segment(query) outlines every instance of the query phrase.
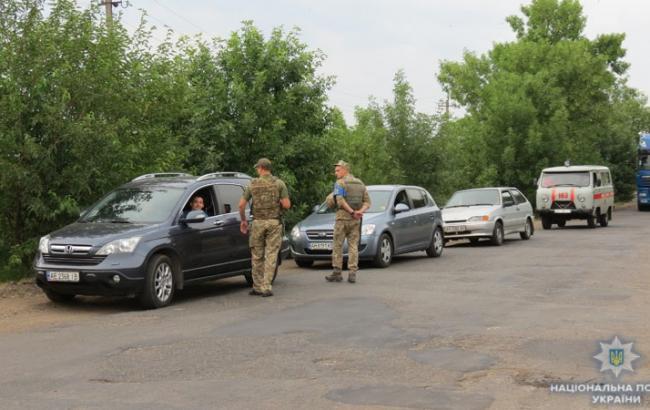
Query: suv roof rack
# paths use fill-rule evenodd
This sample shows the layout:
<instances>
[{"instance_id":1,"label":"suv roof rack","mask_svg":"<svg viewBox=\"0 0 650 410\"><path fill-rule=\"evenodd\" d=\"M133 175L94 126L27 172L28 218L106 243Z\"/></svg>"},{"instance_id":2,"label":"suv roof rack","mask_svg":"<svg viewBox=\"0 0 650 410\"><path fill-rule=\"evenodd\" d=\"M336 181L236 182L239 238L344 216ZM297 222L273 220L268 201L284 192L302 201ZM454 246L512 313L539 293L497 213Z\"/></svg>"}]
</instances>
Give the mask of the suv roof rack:
<instances>
[{"instance_id":1,"label":"suv roof rack","mask_svg":"<svg viewBox=\"0 0 650 410\"><path fill-rule=\"evenodd\" d=\"M131 182L147 179L153 178L170 177L192 177L192 175L191 174L176 172L169 172L165 173L153 173L141 175L133 179Z\"/></svg>"},{"instance_id":2,"label":"suv roof rack","mask_svg":"<svg viewBox=\"0 0 650 410\"><path fill-rule=\"evenodd\" d=\"M197 178L197 181L206 180L204 179L221 178L237 178L252 179L250 178L252 177L247 174L240 172L216 172L212 173L209 173L201 176Z\"/></svg>"}]
</instances>

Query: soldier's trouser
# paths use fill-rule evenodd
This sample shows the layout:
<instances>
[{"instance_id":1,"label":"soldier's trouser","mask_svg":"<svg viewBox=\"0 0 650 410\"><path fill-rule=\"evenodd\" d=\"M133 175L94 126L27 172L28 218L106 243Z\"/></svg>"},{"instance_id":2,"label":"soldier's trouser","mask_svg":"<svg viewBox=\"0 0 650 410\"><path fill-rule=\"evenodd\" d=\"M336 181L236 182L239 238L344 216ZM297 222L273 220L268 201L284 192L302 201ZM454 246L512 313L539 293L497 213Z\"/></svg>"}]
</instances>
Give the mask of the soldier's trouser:
<instances>
[{"instance_id":1,"label":"soldier's trouser","mask_svg":"<svg viewBox=\"0 0 650 410\"><path fill-rule=\"evenodd\" d=\"M350 272L356 272L358 269L358 248L360 237L360 220L355 220L343 221L339 220L335 222L333 239L332 260L333 271L336 273L341 273L343 262L343 246L345 239L347 239L348 247L348 267Z\"/></svg>"},{"instance_id":2,"label":"soldier's trouser","mask_svg":"<svg viewBox=\"0 0 650 410\"><path fill-rule=\"evenodd\" d=\"M251 236L250 241L252 261L252 276L254 284L253 288L260 292L271 290L272 286L271 284L276 267L278 254L282 243L282 225L278 219L259 220L255 219L252 224Z\"/></svg>"}]
</instances>

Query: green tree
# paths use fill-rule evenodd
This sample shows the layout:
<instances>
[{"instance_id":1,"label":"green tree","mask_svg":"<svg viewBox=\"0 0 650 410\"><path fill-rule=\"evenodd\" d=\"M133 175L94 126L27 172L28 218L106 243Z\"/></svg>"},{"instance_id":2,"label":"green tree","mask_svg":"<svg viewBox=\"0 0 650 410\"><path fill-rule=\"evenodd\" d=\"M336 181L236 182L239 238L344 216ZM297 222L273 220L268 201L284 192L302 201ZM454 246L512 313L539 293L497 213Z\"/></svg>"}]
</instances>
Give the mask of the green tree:
<instances>
[{"instance_id":1,"label":"green tree","mask_svg":"<svg viewBox=\"0 0 650 410\"><path fill-rule=\"evenodd\" d=\"M462 146L465 140L484 150L477 158L482 162L467 163L465 167L474 169L473 182L484 184L515 185L532 193L531 181L543 167L561 164L568 158L575 164L588 163L609 165L612 169L619 198L624 199L631 196L629 150L631 140L635 140L638 122L631 118L641 113L644 102L626 86L624 75L628 66L622 59L626 53L623 47L624 34L605 34L591 40L584 36L585 19L579 2L575 0L535 0L521 8L524 17L512 16L506 18L516 35L516 41L496 44L487 54L480 56L466 52L462 62L442 62L438 80L468 112L462 128L472 130L473 136L458 142ZM470 151L475 147L465 146Z\"/></svg>"}]
</instances>

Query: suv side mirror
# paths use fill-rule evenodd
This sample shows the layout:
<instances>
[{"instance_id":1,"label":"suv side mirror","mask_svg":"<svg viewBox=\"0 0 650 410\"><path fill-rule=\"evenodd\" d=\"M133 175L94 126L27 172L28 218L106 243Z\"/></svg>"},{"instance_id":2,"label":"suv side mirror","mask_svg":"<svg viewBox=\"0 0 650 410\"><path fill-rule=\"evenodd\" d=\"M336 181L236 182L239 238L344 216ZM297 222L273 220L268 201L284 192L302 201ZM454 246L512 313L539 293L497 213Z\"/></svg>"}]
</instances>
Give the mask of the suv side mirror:
<instances>
[{"instance_id":1,"label":"suv side mirror","mask_svg":"<svg viewBox=\"0 0 650 410\"><path fill-rule=\"evenodd\" d=\"M408 211L410 210L410 207L407 205L403 203L398 203L394 208L394 213L396 214Z\"/></svg>"},{"instance_id":2,"label":"suv side mirror","mask_svg":"<svg viewBox=\"0 0 650 410\"><path fill-rule=\"evenodd\" d=\"M503 202L503 206L506 207L514 206L515 204L515 202L510 200L511 201L505 201Z\"/></svg>"},{"instance_id":3,"label":"suv side mirror","mask_svg":"<svg viewBox=\"0 0 650 410\"><path fill-rule=\"evenodd\" d=\"M181 218L179 222L184 223L200 223L205 221L206 217L206 215L204 211L198 210L191 210L193 211L189 211L185 217Z\"/></svg>"}]
</instances>

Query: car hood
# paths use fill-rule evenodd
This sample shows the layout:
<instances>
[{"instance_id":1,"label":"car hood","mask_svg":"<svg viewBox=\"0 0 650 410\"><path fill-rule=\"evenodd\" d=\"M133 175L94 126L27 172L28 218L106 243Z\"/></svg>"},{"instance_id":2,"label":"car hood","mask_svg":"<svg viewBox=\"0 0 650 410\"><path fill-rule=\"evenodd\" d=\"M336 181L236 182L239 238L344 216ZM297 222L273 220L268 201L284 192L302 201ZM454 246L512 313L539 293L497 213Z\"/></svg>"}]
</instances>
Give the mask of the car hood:
<instances>
[{"instance_id":1,"label":"car hood","mask_svg":"<svg viewBox=\"0 0 650 410\"><path fill-rule=\"evenodd\" d=\"M50 242L54 244L87 245L95 246L102 245L116 239L127 238L134 236L142 236L154 229L153 225L133 224L105 223L84 223L76 222L60 229L50 234Z\"/></svg>"},{"instance_id":2,"label":"car hood","mask_svg":"<svg viewBox=\"0 0 650 410\"><path fill-rule=\"evenodd\" d=\"M298 224L301 230L313 229L318 230L322 230L333 229L335 221L335 213L330 213L322 214L312 213ZM375 213L371 214L366 214L363 219L363 223L369 223L372 221L376 221L384 213Z\"/></svg>"},{"instance_id":3,"label":"car hood","mask_svg":"<svg viewBox=\"0 0 650 410\"><path fill-rule=\"evenodd\" d=\"M442 209L442 217L444 222L453 221L464 221L472 217L477 216L482 216L491 213L500 208L500 205L494 205L492 206L478 206L462 207L446 208Z\"/></svg>"}]
</instances>

